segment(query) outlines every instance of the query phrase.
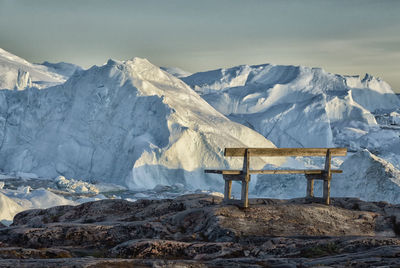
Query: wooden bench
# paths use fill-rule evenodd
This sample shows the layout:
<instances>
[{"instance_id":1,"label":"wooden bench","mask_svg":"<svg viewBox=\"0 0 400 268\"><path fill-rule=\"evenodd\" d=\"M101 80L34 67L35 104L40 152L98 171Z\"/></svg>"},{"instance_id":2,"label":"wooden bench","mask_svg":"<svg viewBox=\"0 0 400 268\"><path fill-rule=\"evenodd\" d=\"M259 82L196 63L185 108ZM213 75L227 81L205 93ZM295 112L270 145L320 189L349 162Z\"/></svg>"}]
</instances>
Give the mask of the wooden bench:
<instances>
[{"instance_id":1,"label":"wooden bench","mask_svg":"<svg viewBox=\"0 0 400 268\"><path fill-rule=\"evenodd\" d=\"M334 156L344 156L348 153L346 148L225 148L224 157L242 157L244 158L242 170L205 170L205 173L213 173L222 174L225 181L224 202L226 203L241 204L244 208L248 208L248 193L251 174L305 174L307 181L307 198L314 199L314 180L323 180L324 184L323 189L323 199L326 205L330 205L330 182L333 173L342 173L343 170L331 169L331 158ZM250 161L251 157L288 157L291 156L314 156L325 157L325 164L324 169L288 170L254 170L250 169ZM232 180L242 181L241 200L235 200L231 199Z\"/></svg>"}]
</instances>

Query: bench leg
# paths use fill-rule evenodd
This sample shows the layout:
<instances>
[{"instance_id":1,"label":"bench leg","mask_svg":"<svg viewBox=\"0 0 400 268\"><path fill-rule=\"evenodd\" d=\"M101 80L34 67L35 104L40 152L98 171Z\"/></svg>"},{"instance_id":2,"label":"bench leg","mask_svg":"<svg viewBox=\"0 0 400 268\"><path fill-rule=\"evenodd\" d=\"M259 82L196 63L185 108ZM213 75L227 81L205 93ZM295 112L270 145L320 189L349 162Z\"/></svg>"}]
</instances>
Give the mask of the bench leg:
<instances>
[{"instance_id":1,"label":"bench leg","mask_svg":"<svg viewBox=\"0 0 400 268\"><path fill-rule=\"evenodd\" d=\"M325 204L328 205L330 204L330 180L328 179L329 180L324 180L323 193L323 199L325 200Z\"/></svg>"},{"instance_id":2,"label":"bench leg","mask_svg":"<svg viewBox=\"0 0 400 268\"><path fill-rule=\"evenodd\" d=\"M323 197L325 201L325 204L328 205L330 204L330 182L332 174L331 171L331 152L328 148L325 161L325 167L324 172L325 170L324 178Z\"/></svg>"},{"instance_id":3,"label":"bench leg","mask_svg":"<svg viewBox=\"0 0 400 268\"><path fill-rule=\"evenodd\" d=\"M307 182L307 193L306 197L309 198L313 198L314 196L314 179L309 179L308 177Z\"/></svg>"},{"instance_id":4,"label":"bench leg","mask_svg":"<svg viewBox=\"0 0 400 268\"><path fill-rule=\"evenodd\" d=\"M225 180L225 184L224 199L226 201L231 199L231 194L232 184L232 180Z\"/></svg>"},{"instance_id":5,"label":"bench leg","mask_svg":"<svg viewBox=\"0 0 400 268\"><path fill-rule=\"evenodd\" d=\"M242 179L242 187L241 196L242 206L245 208L249 207L248 206L248 193L249 187L250 175L248 179L248 181L246 177L243 181Z\"/></svg>"}]
</instances>

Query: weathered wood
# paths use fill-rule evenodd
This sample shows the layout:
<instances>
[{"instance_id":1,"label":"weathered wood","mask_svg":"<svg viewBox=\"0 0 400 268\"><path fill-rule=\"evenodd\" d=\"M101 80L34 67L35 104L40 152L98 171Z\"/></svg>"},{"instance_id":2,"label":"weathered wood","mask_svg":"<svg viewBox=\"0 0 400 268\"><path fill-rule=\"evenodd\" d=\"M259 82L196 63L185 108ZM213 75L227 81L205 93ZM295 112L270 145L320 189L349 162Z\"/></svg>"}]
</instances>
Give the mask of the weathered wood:
<instances>
[{"instance_id":1,"label":"weathered wood","mask_svg":"<svg viewBox=\"0 0 400 268\"><path fill-rule=\"evenodd\" d=\"M243 162L243 168L242 168L244 176L247 176L249 174L250 166L250 157L249 150L247 149L245 149L244 157Z\"/></svg>"},{"instance_id":2,"label":"weathered wood","mask_svg":"<svg viewBox=\"0 0 400 268\"><path fill-rule=\"evenodd\" d=\"M323 170L250 170L249 173L252 174L307 174L305 175L310 174L320 175L324 174L325 171ZM331 173L341 173L344 171L340 170L331 170Z\"/></svg>"},{"instance_id":3,"label":"weathered wood","mask_svg":"<svg viewBox=\"0 0 400 268\"><path fill-rule=\"evenodd\" d=\"M312 179L308 177L307 178L307 192L306 196L307 198L311 198L314 197L314 179Z\"/></svg>"},{"instance_id":4,"label":"weathered wood","mask_svg":"<svg viewBox=\"0 0 400 268\"><path fill-rule=\"evenodd\" d=\"M296 170L292 169L294 170L249 170L250 175L251 174L310 174L321 175L326 171L324 170ZM211 173L231 175L239 175L243 174L243 170L205 170L205 173ZM341 170L331 169L331 173L342 173L343 171Z\"/></svg>"},{"instance_id":5,"label":"weathered wood","mask_svg":"<svg viewBox=\"0 0 400 268\"><path fill-rule=\"evenodd\" d=\"M323 191L323 198L326 205L329 205L330 203L330 185L331 181L329 180L324 180Z\"/></svg>"},{"instance_id":6,"label":"weathered wood","mask_svg":"<svg viewBox=\"0 0 400 268\"><path fill-rule=\"evenodd\" d=\"M243 172L245 176L245 180L248 181L250 181L250 152L247 148L245 151L245 152L243 168Z\"/></svg>"},{"instance_id":7,"label":"weathered wood","mask_svg":"<svg viewBox=\"0 0 400 268\"><path fill-rule=\"evenodd\" d=\"M347 148L229 148L225 148L224 156L237 157L244 157L245 151L247 149L251 156L283 156L281 157L288 156L326 156L328 149L331 151L331 156L346 156L347 152Z\"/></svg>"},{"instance_id":8,"label":"weathered wood","mask_svg":"<svg viewBox=\"0 0 400 268\"><path fill-rule=\"evenodd\" d=\"M332 175L331 166L331 161L332 153L330 149L328 149L326 154L324 174L324 180L323 193L323 197L325 201L325 204L328 205L330 204L330 183Z\"/></svg>"},{"instance_id":9,"label":"weathered wood","mask_svg":"<svg viewBox=\"0 0 400 268\"><path fill-rule=\"evenodd\" d=\"M243 171L241 170L204 170L205 173L214 173L219 174L234 175L238 175L243 174Z\"/></svg>"},{"instance_id":10,"label":"weathered wood","mask_svg":"<svg viewBox=\"0 0 400 268\"><path fill-rule=\"evenodd\" d=\"M225 180L224 198L225 202L226 200L230 200L231 198L232 181L233 180Z\"/></svg>"},{"instance_id":11,"label":"weathered wood","mask_svg":"<svg viewBox=\"0 0 400 268\"><path fill-rule=\"evenodd\" d=\"M328 149L326 153L325 166L324 170L325 172L326 179L329 180L331 179L331 172L332 174L331 167L331 161L332 153L330 149Z\"/></svg>"},{"instance_id":12,"label":"weathered wood","mask_svg":"<svg viewBox=\"0 0 400 268\"><path fill-rule=\"evenodd\" d=\"M243 167L244 179L242 182L242 189L241 198L243 205L244 209L248 207L248 194L250 178L250 171L249 173L250 167L250 153L249 149L245 149Z\"/></svg>"},{"instance_id":13,"label":"weathered wood","mask_svg":"<svg viewBox=\"0 0 400 268\"><path fill-rule=\"evenodd\" d=\"M250 177L249 180L243 180L242 183L242 187L241 196L242 206L245 208L249 207L248 206L248 195L249 185ZM249 177L251 176L249 175L248 175Z\"/></svg>"}]
</instances>

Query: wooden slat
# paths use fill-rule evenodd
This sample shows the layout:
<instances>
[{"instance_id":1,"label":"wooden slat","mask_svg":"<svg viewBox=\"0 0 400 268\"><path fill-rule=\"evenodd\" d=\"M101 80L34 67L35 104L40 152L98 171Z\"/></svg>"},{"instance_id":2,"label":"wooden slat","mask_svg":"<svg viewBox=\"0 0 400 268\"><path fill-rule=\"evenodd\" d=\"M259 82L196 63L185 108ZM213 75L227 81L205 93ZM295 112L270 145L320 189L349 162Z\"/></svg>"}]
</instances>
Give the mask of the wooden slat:
<instances>
[{"instance_id":1,"label":"wooden slat","mask_svg":"<svg viewBox=\"0 0 400 268\"><path fill-rule=\"evenodd\" d=\"M214 173L219 174L234 175L238 175L243 174L243 171L241 170L204 170L206 174L207 173Z\"/></svg>"},{"instance_id":2,"label":"wooden slat","mask_svg":"<svg viewBox=\"0 0 400 268\"><path fill-rule=\"evenodd\" d=\"M249 170L250 175L251 174L310 174L310 175L314 174L316 175L323 174L324 170ZM242 170L205 170L205 173L214 173L218 174L235 175L239 175L243 174ZM344 171L340 170L333 169L332 168L331 173L341 173Z\"/></svg>"},{"instance_id":3,"label":"wooden slat","mask_svg":"<svg viewBox=\"0 0 400 268\"><path fill-rule=\"evenodd\" d=\"M347 148L248 148L250 156L280 156L284 157L285 156L326 156L327 150L330 149L332 156L346 156L347 152ZM237 157L244 157L245 152L246 148L225 148L224 156Z\"/></svg>"},{"instance_id":4,"label":"wooden slat","mask_svg":"<svg viewBox=\"0 0 400 268\"><path fill-rule=\"evenodd\" d=\"M317 174L322 174L326 171L322 170L250 170L250 174L314 174L319 175ZM344 171L340 170L331 170L332 173L341 173Z\"/></svg>"}]
</instances>

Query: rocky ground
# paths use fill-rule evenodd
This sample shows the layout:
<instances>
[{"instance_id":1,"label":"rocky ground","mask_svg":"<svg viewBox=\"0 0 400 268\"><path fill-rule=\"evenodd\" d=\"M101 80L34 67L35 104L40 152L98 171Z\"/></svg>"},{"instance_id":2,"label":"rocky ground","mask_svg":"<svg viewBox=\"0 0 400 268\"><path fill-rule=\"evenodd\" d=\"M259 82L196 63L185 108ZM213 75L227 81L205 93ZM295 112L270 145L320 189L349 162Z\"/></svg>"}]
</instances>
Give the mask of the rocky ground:
<instances>
[{"instance_id":1,"label":"rocky ground","mask_svg":"<svg viewBox=\"0 0 400 268\"><path fill-rule=\"evenodd\" d=\"M352 198L334 198L331 206L315 203L311 203L304 199L281 200L265 199L250 200L251 208L243 209L230 205L223 205L220 197L200 194L181 196L175 199L129 201L121 200L105 200L87 203L77 206L63 206L25 211L16 215L11 227L0 226L0 267L158 267L162 266L197 267L298 267L328 266L335 267L366 267L377 266L400 267L400 205L393 205L383 202L366 202Z\"/></svg>"}]
</instances>

